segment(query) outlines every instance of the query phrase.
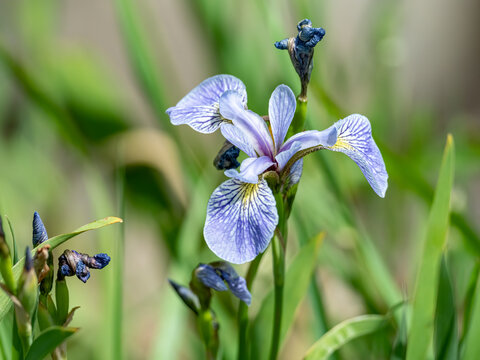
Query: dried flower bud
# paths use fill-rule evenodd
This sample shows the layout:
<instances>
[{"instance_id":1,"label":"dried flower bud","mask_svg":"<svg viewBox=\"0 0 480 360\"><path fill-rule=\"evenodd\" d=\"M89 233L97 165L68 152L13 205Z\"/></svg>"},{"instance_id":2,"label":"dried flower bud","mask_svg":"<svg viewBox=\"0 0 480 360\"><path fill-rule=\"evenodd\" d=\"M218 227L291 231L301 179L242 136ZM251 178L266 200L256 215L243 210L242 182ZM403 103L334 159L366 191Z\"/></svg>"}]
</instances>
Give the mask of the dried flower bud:
<instances>
[{"instance_id":1,"label":"dried flower bud","mask_svg":"<svg viewBox=\"0 0 480 360\"><path fill-rule=\"evenodd\" d=\"M310 20L304 19L297 24L298 35L294 38L284 39L275 43L275 47L282 50L288 50L292 63L296 71L300 78L302 89L299 98L302 101L306 101L307 97L307 89L313 67L313 58L314 48L318 42L322 40L325 34L325 30L322 28L313 28Z\"/></svg>"},{"instance_id":2,"label":"dried flower bud","mask_svg":"<svg viewBox=\"0 0 480 360\"><path fill-rule=\"evenodd\" d=\"M65 250L63 254L59 258L59 268L57 274L57 278L60 280L67 276L71 276L76 275L84 284L90 277L90 273L89 269L101 269L108 265L110 258L107 254L102 253L91 257L87 254L79 253L73 250Z\"/></svg>"}]
</instances>

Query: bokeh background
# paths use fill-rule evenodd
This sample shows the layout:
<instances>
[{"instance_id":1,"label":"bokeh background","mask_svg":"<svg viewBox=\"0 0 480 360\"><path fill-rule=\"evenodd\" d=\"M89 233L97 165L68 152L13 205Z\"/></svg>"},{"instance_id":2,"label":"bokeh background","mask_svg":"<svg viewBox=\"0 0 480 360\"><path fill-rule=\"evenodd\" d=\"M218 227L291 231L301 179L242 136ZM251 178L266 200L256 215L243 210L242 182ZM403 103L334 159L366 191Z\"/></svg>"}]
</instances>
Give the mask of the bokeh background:
<instances>
[{"instance_id":1,"label":"bokeh background","mask_svg":"<svg viewBox=\"0 0 480 360\"><path fill-rule=\"evenodd\" d=\"M317 46L309 95L308 128L322 129L351 113L362 113L371 120L374 136L383 154L390 177L386 199L377 198L354 163L340 153L315 154L308 157L292 215L288 254L294 254L300 244L321 231L327 231L315 275L316 290L303 302L283 352L283 359L296 359L329 327L351 316L373 312L385 313L395 300L412 294L424 229L447 134L452 132L456 145L456 167L449 246L456 293L464 295L480 244L478 219L480 215L480 68L477 63L480 55L480 4L473 0L379 1L256 0L236 1L204 0L61 0L0 0L0 211L11 219L21 248L31 243L31 223L34 210L40 212L50 236L67 232L93 220L111 215L125 217L124 230L117 226L77 237L63 247L89 253L108 252L113 260L104 271L94 273L86 285L69 278L71 304L81 306L72 324L83 329L69 341L69 359L133 359L200 359L203 355L192 317L167 284L168 276L185 285L195 264L215 260L203 242L202 230L208 196L225 177L211 165L223 141L219 134L201 135L186 127L172 127L165 111L205 78L222 72L238 76L247 86L250 109L266 115L270 93L282 82L298 93L300 87L287 53L274 49L273 42L296 34L296 23L305 17L327 30L324 40ZM236 352L235 300L225 293L216 298L216 308L220 319L224 358L230 358ZM253 291L252 315L256 312L265 293L271 288L271 262L269 253L264 258ZM357 341L342 350L345 357L367 348L371 358L381 358L387 349L371 349L367 340ZM371 280L373 263L378 263L388 285L383 287ZM244 275L246 266L236 267Z\"/></svg>"}]
</instances>

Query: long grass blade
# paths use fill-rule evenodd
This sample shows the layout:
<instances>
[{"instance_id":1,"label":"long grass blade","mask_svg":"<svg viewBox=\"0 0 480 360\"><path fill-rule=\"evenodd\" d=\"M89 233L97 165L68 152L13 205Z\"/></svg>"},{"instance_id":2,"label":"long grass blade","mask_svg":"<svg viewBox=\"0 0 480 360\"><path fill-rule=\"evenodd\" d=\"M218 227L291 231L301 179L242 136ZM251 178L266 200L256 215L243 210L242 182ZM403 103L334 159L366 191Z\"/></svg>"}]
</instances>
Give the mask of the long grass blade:
<instances>
[{"instance_id":1,"label":"long grass blade","mask_svg":"<svg viewBox=\"0 0 480 360\"><path fill-rule=\"evenodd\" d=\"M435 316L434 333L434 350L435 358L439 360L456 360L458 356L458 333L456 311L454 296L454 291L447 265L446 259L444 254L441 261L440 266Z\"/></svg>"},{"instance_id":2,"label":"long grass blade","mask_svg":"<svg viewBox=\"0 0 480 360\"><path fill-rule=\"evenodd\" d=\"M411 328L408 336L407 355L408 360L413 360L424 359L432 339L433 333L433 322L435 307L435 289L438 279L441 256L446 240L449 221L450 200L454 174L454 145L452 136L448 135L447 141L444 153L438 181L433 203L428 220L425 241L414 293Z\"/></svg>"},{"instance_id":3,"label":"long grass blade","mask_svg":"<svg viewBox=\"0 0 480 360\"><path fill-rule=\"evenodd\" d=\"M344 321L331 329L309 348L304 357L304 360L319 360L328 359L329 356L344 345L352 340L379 330L384 327L387 323L386 317L381 315L363 315Z\"/></svg>"},{"instance_id":4,"label":"long grass blade","mask_svg":"<svg viewBox=\"0 0 480 360\"><path fill-rule=\"evenodd\" d=\"M464 360L477 360L479 356L480 352L480 287L480 277L477 277L477 283L474 298L472 303L472 307L470 312L470 317L469 326L464 336L463 349L461 359Z\"/></svg>"}]
</instances>

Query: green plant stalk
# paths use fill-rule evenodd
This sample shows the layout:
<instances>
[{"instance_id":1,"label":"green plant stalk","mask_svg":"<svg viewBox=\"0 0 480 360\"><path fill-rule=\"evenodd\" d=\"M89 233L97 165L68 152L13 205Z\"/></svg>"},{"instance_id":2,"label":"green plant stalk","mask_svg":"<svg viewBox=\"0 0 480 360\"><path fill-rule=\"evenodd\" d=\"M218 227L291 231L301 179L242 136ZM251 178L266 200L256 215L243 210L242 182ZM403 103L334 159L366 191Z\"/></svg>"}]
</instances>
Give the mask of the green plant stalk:
<instances>
[{"instance_id":1,"label":"green plant stalk","mask_svg":"<svg viewBox=\"0 0 480 360\"><path fill-rule=\"evenodd\" d=\"M29 315L25 310L20 304L15 304L14 309L15 307L15 319L17 327L18 334L21 343L23 355L27 354L30 347L32 343L32 327Z\"/></svg>"},{"instance_id":2,"label":"green plant stalk","mask_svg":"<svg viewBox=\"0 0 480 360\"><path fill-rule=\"evenodd\" d=\"M15 294L16 292L16 284L13 273L12 268L13 266L11 258L9 254L8 254L4 257L5 256L0 256L0 272L7 287L9 289L11 293ZM4 244L0 244L1 247Z\"/></svg>"},{"instance_id":3,"label":"green plant stalk","mask_svg":"<svg viewBox=\"0 0 480 360\"><path fill-rule=\"evenodd\" d=\"M307 108L307 99L301 99L298 95L296 103L296 110L290 127L287 133L287 138L296 134L303 131L305 127Z\"/></svg>"},{"instance_id":4,"label":"green plant stalk","mask_svg":"<svg viewBox=\"0 0 480 360\"><path fill-rule=\"evenodd\" d=\"M216 322L215 315L211 309L205 309L198 313L197 320L197 324L200 334L205 346L206 356L206 360L215 360L217 356L219 344L218 333L218 323Z\"/></svg>"},{"instance_id":5,"label":"green plant stalk","mask_svg":"<svg viewBox=\"0 0 480 360\"><path fill-rule=\"evenodd\" d=\"M283 308L283 292L285 280L285 263L286 241L286 235L287 225L284 210L286 201L280 193L275 195L277 205L277 209L279 216L279 220L272 243L273 265L274 289L274 312L270 356L270 360L276 360L279 351Z\"/></svg>"},{"instance_id":6,"label":"green plant stalk","mask_svg":"<svg viewBox=\"0 0 480 360\"><path fill-rule=\"evenodd\" d=\"M238 360L242 360L247 359L249 353L248 344L247 337L248 339L248 327L249 323L248 314L248 306L242 301L240 301L239 306L237 319L239 332L238 343ZM247 287L251 292L252 285L257 273L263 254L263 253L255 258L250 264L247 272L246 279Z\"/></svg>"}]
</instances>

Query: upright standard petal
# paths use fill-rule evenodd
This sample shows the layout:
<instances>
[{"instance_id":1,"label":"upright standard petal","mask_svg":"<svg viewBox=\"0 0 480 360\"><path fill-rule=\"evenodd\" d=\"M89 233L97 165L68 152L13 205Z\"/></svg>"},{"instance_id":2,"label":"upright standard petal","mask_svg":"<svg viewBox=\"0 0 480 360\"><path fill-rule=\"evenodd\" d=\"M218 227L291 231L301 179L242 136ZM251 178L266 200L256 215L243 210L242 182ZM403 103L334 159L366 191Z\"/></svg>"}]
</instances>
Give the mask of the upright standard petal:
<instances>
[{"instance_id":1,"label":"upright standard petal","mask_svg":"<svg viewBox=\"0 0 480 360\"><path fill-rule=\"evenodd\" d=\"M266 249L273 236L278 220L278 215L274 197L271 190L263 179L257 184L244 183L236 179L230 179L221 184L213 193L208 203L206 220L204 230L204 236L208 246L219 257L232 263L241 264L252 260Z\"/></svg>"},{"instance_id":2,"label":"upright standard petal","mask_svg":"<svg viewBox=\"0 0 480 360\"><path fill-rule=\"evenodd\" d=\"M272 94L269 101L269 109L268 111L276 152L278 152L282 146L295 112L296 106L296 101L295 96L290 88L285 85L279 85Z\"/></svg>"},{"instance_id":3,"label":"upright standard petal","mask_svg":"<svg viewBox=\"0 0 480 360\"><path fill-rule=\"evenodd\" d=\"M263 156L258 158L248 158L243 161L240 167L240 173L233 169L225 171L225 174L230 177L235 178L241 181L254 184L257 184L259 180L258 176L261 174L271 166L275 164L268 156Z\"/></svg>"},{"instance_id":4,"label":"upright standard petal","mask_svg":"<svg viewBox=\"0 0 480 360\"><path fill-rule=\"evenodd\" d=\"M250 110L246 110L242 104L240 95L233 91L227 91L220 97L220 113L224 118L232 121L234 126L244 133L249 142L259 156L265 155L273 157L273 143L270 133L264 120L258 115Z\"/></svg>"},{"instance_id":5,"label":"upright standard petal","mask_svg":"<svg viewBox=\"0 0 480 360\"><path fill-rule=\"evenodd\" d=\"M169 108L166 112L169 116L172 124L175 125L187 124L197 131L204 133L211 133L217 130L224 121L219 112L219 99L224 92L229 90L237 92L244 107L247 101L247 96L245 86L240 80L233 76L229 75L218 75L207 79L195 88L173 107Z\"/></svg>"},{"instance_id":6,"label":"upright standard petal","mask_svg":"<svg viewBox=\"0 0 480 360\"><path fill-rule=\"evenodd\" d=\"M371 126L369 120L364 116L357 114L353 114L344 119L339 121L334 124L337 130L338 136L335 144L327 149L344 153L350 157L360 168L362 172L373 189L380 197L384 197L388 185L387 181L388 177L383 159L379 150L371 134Z\"/></svg>"}]
</instances>

